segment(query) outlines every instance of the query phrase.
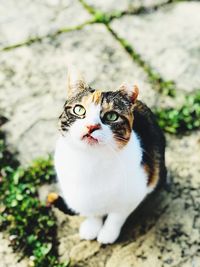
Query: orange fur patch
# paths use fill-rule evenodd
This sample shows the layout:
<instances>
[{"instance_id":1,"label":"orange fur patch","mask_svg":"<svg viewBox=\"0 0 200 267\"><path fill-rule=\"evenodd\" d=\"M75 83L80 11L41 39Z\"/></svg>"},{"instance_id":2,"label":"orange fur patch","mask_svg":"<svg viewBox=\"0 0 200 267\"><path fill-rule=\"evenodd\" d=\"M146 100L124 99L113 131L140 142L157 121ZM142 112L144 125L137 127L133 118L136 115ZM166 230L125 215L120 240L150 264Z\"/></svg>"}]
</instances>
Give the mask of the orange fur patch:
<instances>
[{"instance_id":1,"label":"orange fur patch","mask_svg":"<svg viewBox=\"0 0 200 267\"><path fill-rule=\"evenodd\" d=\"M110 103L105 102L104 101L102 105L104 114L109 111L113 110L113 102L108 102Z\"/></svg>"},{"instance_id":2,"label":"orange fur patch","mask_svg":"<svg viewBox=\"0 0 200 267\"><path fill-rule=\"evenodd\" d=\"M126 140L121 140L115 139L117 143L118 148L121 149L128 143L129 139L125 141Z\"/></svg>"},{"instance_id":3,"label":"orange fur patch","mask_svg":"<svg viewBox=\"0 0 200 267\"><path fill-rule=\"evenodd\" d=\"M143 165L144 169L148 176L148 184L147 182L148 187L150 187L155 188L159 180L159 168L155 162L154 168L153 166L153 169L152 169L146 164Z\"/></svg>"},{"instance_id":4,"label":"orange fur patch","mask_svg":"<svg viewBox=\"0 0 200 267\"><path fill-rule=\"evenodd\" d=\"M52 192L48 194L47 199L47 203L52 204L53 203L58 199L59 195L57 193L53 192Z\"/></svg>"},{"instance_id":5,"label":"orange fur patch","mask_svg":"<svg viewBox=\"0 0 200 267\"><path fill-rule=\"evenodd\" d=\"M115 137L116 142L117 140L118 148L122 149L128 142L130 138L132 131L133 117L131 113L129 116L123 116L126 117L129 121L129 126L127 123L127 125L123 127L123 132L122 137L123 138L119 139Z\"/></svg>"},{"instance_id":6,"label":"orange fur patch","mask_svg":"<svg viewBox=\"0 0 200 267\"><path fill-rule=\"evenodd\" d=\"M85 96L82 98L81 103L85 108L87 111L87 109L90 105L92 102L96 104L96 105L100 103L101 99L101 96L102 92L100 91L96 91L92 94L87 96Z\"/></svg>"},{"instance_id":7,"label":"orange fur patch","mask_svg":"<svg viewBox=\"0 0 200 267\"><path fill-rule=\"evenodd\" d=\"M94 104L99 104L101 99L102 92L100 91L95 91L92 95L92 102L96 103Z\"/></svg>"}]
</instances>

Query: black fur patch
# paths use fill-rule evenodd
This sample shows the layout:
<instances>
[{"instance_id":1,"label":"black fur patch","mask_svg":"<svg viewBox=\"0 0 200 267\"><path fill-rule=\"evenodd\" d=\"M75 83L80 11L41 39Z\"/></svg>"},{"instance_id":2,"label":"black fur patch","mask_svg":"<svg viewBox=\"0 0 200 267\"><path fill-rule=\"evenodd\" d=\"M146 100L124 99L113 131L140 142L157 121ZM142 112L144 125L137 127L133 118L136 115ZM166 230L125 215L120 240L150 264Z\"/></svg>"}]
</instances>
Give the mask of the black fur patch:
<instances>
[{"instance_id":1,"label":"black fur patch","mask_svg":"<svg viewBox=\"0 0 200 267\"><path fill-rule=\"evenodd\" d=\"M119 115L120 117L120 121L112 122L107 122L111 129L116 139L126 142L129 140L129 134L127 134L131 132L131 128L130 121L126 118L127 114L130 115L132 108L132 104L130 100L126 94L124 94L120 91L115 91L117 92L106 92L102 94L102 101L101 106L102 104L101 116L103 123L107 123L106 122L104 119L104 106L109 106L109 104L112 104L112 110L116 111Z\"/></svg>"},{"instance_id":2,"label":"black fur patch","mask_svg":"<svg viewBox=\"0 0 200 267\"><path fill-rule=\"evenodd\" d=\"M109 104L109 103L113 103L113 109L117 111L122 114L125 113L130 112L131 107L132 105L129 98L126 94L122 94L122 92L118 91L114 92L106 92L102 93L102 105L105 102Z\"/></svg>"},{"instance_id":3,"label":"black fur patch","mask_svg":"<svg viewBox=\"0 0 200 267\"><path fill-rule=\"evenodd\" d=\"M68 99L65 103L64 106L64 110L60 116L59 119L59 130L64 133L65 132L67 132L71 126L71 125L79 118L76 116L72 113L70 111L72 104L77 102L77 103L81 102L81 100L83 97L88 95L91 94L91 93L93 89L89 87Z\"/></svg>"},{"instance_id":4,"label":"black fur patch","mask_svg":"<svg viewBox=\"0 0 200 267\"><path fill-rule=\"evenodd\" d=\"M165 139L164 135L157 122L155 116L147 106L140 101L136 101L134 109L134 115L133 130L136 132L140 139L141 144L143 151L142 164L144 165L146 164L149 168L150 172L153 174L155 167L155 161L158 165L159 173L159 177L160 175L159 184L165 181L166 177L165 156Z\"/></svg>"}]
</instances>

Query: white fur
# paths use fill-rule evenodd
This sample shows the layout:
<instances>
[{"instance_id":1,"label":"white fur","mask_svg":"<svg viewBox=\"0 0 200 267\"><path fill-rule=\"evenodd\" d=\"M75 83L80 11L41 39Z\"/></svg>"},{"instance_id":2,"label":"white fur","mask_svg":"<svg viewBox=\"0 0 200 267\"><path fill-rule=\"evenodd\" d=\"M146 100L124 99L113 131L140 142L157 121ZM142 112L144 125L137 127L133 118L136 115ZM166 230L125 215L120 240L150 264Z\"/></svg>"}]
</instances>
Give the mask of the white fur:
<instances>
[{"instance_id":1,"label":"white fur","mask_svg":"<svg viewBox=\"0 0 200 267\"><path fill-rule=\"evenodd\" d=\"M79 230L80 238L82 239L91 240L96 238L101 228L102 228L103 222L101 217L89 217L81 224L80 231Z\"/></svg>"},{"instance_id":2,"label":"white fur","mask_svg":"<svg viewBox=\"0 0 200 267\"><path fill-rule=\"evenodd\" d=\"M87 117L84 119L78 119L71 127L65 137L60 136L56 144L55 159L55 166L58 178L64 199L69 207L81 215L89 218L80 226L80 237L83 239L96 239L101 243L112 243L118 238L122 226L130 214L141 202L149 192L147 185L147 176L142 167L141 168L142 151L139 140L136 134L132 132L131 137L127 145L122 149L117 148L117 145L114 140L109 126L102 124L99 118L100 107L93 104L87 112ZM99 144L91 145L80 139L86 132L86 126L95 124L100 123L102 128L93 132L92 137L99 139ZM102 218L107 214L107 218L103 225Z\"/></svg>"}]
</instances>

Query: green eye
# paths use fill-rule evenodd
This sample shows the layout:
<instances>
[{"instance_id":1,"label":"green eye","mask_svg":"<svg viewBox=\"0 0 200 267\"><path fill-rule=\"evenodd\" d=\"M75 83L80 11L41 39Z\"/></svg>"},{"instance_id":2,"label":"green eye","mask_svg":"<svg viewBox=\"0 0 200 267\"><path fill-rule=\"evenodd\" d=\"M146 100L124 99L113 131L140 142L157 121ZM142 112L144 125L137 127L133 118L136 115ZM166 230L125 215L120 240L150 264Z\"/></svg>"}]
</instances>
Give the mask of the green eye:
<instances>
[{"instance_id":1,"label":"green eye","mask_svg":"<svg viewBox=\"0 0 200 267\"><path fill-rule=\"evenodd\" d=\"M112 121L110 122L116 121L119 117L119 116L116 112L112 111L110 112L109 112L105 114L105 119L108 121Z\"/></svg>"},{"instance_id":2,"label":"green eye","mask_svg":"<svg viewBox=\"0 0 200 267\"><path fill-rule=\"evenodd\" d=\"M84 107L80 105L76 105L73 110L73 111L76 115L81 116L85 115L86 111Z\"/></svg>"}]
</instances>

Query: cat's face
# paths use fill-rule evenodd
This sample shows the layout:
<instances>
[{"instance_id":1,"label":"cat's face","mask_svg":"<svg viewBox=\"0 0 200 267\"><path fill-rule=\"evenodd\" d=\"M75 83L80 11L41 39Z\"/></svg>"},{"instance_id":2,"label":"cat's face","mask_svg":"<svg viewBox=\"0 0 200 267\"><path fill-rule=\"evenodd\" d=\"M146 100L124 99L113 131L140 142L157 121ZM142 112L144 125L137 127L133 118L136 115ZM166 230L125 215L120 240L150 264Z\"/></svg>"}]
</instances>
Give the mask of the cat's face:
<instances>
[{"instance_id":1,"label":"cat's face","mask_svg":"<svg viewBox=\"0 0 200 267\"><path fill-rule=\"evenodd\" d=\"M122 148L127 144L131 136L133 120L133 112L134 102L138 93L136 86L131 93L124 84L118 91L112 92L113 91L103 92L92 89L79 80L73 88L64 106L64 110L60 117L60 128L62 135L66 137L72 143L84 148L89 147L93 147L106 146L111 149Z\"/></svg>"}]
</instances>

